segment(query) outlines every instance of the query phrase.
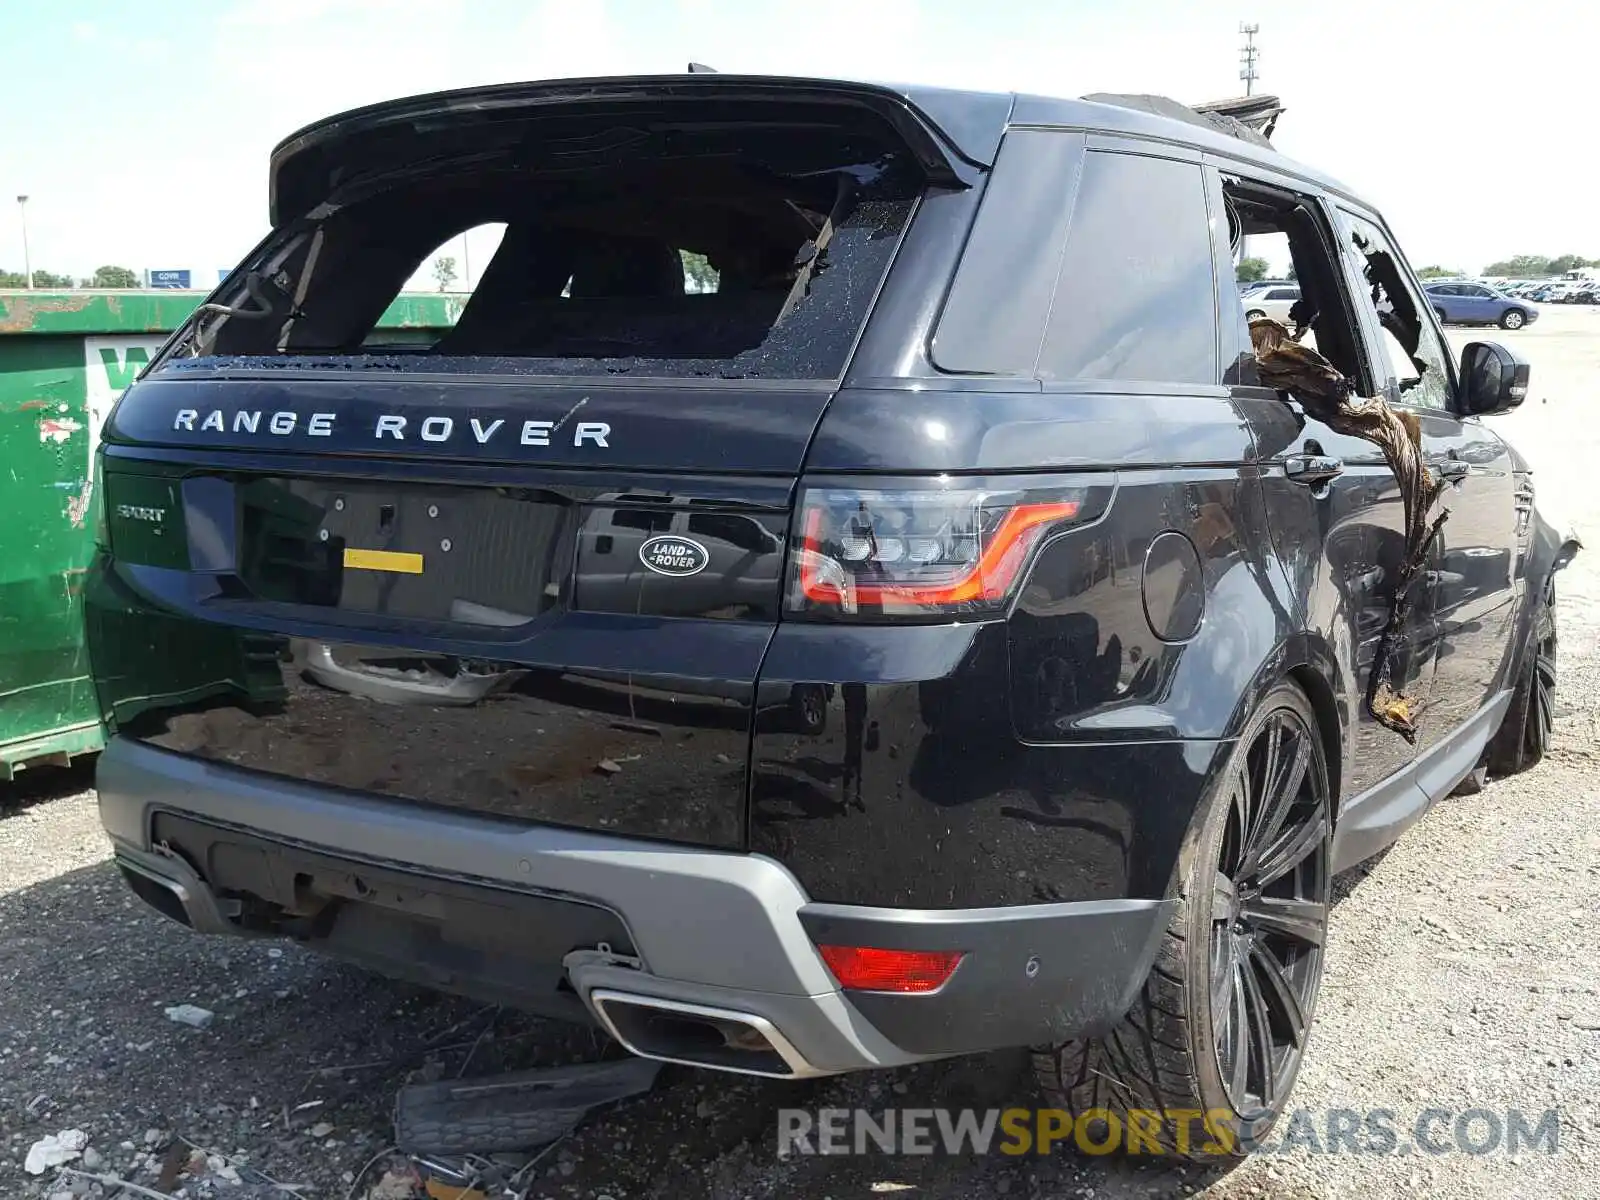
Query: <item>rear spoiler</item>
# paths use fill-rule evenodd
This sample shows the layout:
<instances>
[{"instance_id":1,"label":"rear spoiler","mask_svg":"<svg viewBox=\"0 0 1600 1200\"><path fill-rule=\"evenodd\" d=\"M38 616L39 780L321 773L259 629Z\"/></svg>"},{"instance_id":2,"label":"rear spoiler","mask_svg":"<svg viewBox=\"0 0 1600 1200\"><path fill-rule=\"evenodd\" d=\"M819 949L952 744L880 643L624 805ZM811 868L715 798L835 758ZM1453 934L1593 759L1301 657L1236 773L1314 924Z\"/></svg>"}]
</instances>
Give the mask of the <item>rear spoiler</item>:
<instances>
[{"instance_id":1,"label":"rear spoiler","mask_svg":"<svg viewBox=\"0 0 1600 1200\"><path fill-rule=\"evenodd\" d=\"M1203 126L1261 147L1271 147L1270 139L1279 117L1285 110L1278 97L1271 95L1254 95L1187 106L1164 96L1098 93L1085 96L1083 100L1138 110Z\"/></svg>"},{"instance_id":2,"label":"rear spoiler","mask_svg":"<svg viewBox=\"0 0 1600 1200\"><path fill-rule=\"evenodd\" d=\"M684 75L565 79L495 85L402 98L331 116L295 132L272 150L269 178L269 209L274 227L314 209L352 181L452 154L516 154L516 124L553 110L610 110L627 104L681 106L705 101L726 110L774 101L799 101L867 110L889 123L933 180L948 186L965 186L969 168L990 166L1010 110L1010 95L974 95L927 88L903 88L818 79L726 75L699 68Z\"/></svg>"}]
</instances>

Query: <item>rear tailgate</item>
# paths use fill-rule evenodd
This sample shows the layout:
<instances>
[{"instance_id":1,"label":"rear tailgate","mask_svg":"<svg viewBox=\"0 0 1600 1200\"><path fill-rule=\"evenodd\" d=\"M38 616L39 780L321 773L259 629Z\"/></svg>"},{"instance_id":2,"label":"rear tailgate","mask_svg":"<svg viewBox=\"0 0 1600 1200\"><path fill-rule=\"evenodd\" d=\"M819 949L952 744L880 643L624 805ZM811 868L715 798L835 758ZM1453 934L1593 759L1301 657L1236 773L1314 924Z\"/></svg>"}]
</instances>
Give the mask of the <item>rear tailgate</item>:
<instances>
[{"instance_id":1,"label":"rear tailgate","mask_svg":"<svg viewBox=\"0 0 1600 1200\"><path fill-rule=\"evenodd\" d=\"M316 128L278 151L274 201L289 219L121 401L103 439L108 548L90 587L91 646L102 699L120 733L172 751L267 773L506 817L725 847L745 845L747 763L759 664L778 621L792 492L812 438L943 144L900 99L875 91L762 84L756 92L670 86L485 107L443 101ZM387 346L373 327L403 281L479 223L500 223L503 238L452 328ZM820 710L804 696L762 696L780 722Z\"/></svg>"},{"instance_id":2,"label":"rear tailgate","mask_svg":"<svg viewBox=\"0 0 1600 1200\"><path fill-rule=\"evenodd\" d=\"M792 478L828 390L726 391L693 399L641 391L590 394L584 411L610 431L584 471L531 466L518 439L456 459L385 459L363 451L369 428L315 386L271 385L264 396L244 381L150 381L119 409L115 436L151 435L193 409L196 441L210 412L224 413L219 453L110 446L104 465L110 544L117 559L103 567L90 606L96 671L121 733L181 753L285 776L511 817L729 847L741 845L753 683L777 617ZM391 388L382 408L415 428L444 411L486 430L501 422L556 421L584 397L529 384L498 405L424 406ZM274 414L302 414L271 452L244 450L255 412L266 430ZM736 476L683 469L713 464L731 450L768 473ZM679 415L669 434L641 416L670 402ZM304 413L333 415L328 435L307 432ZM308 441L322 436L330 451L312 456Z\"/></svg>"}]
</instances>

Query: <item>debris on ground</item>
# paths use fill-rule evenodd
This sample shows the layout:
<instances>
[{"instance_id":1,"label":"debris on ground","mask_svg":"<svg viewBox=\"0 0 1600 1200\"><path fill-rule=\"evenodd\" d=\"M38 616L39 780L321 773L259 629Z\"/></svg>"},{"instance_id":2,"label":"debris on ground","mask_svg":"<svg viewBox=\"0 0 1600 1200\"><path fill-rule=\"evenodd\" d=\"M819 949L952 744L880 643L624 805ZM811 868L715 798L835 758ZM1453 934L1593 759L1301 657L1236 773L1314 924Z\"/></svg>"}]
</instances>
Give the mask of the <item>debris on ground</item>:
<instances>
[{"instance_id":1,"label":"debris on ground","mask_svg":"<svg viewBox=\"0 0 1600 1200\"><path fill-rule=\"evenodd\" d=\"M395 1113L396 1145L413 1154L446 1156L520 1151L549 1144L570 1133L591 1110L649 1091L661 1066L653 1060L629 1059L523 1071L490 1077L411 1085L400 1090Z\"/></svg>"},{"instance_id":2,"label":"debris on ground","mask_svg":"<svg viewBox=\"0 0 1600 1200\"><path fill-rule=\"evenodd\" d=\"M486 1193L471 1187L460 1187L442 1183L438 1180L430 1179L425 1188L426 1194L433 1200L487 1200Z\"/></svg>"},{"instance_id":3,"label":"debris on ground","mask_svg":"<svg viewBox=\"0 0 1600 1200\"><path fill-rule=\"evenodd\" d=\"M182 1004L165 1008L165 1014L169 1020L199 1029L205 1029L211 1024L215 1014L209 1010L190 1004Z\"/></svg>"},{"instance_id":4,"label":"debris on ground","mask_svg":"<svg viewBox=\"0 0 1600 1200\"><path fill-rule=\"evenodd\" d=\"M390 1168L385 1171L378 1181L365 1195L365 1200L414 1200L421 1182L415 1171L409 1168L403 1169Z\"/></svg>"},{"instance_id":5,"label":"debris on ground","mask_svg":"<svg viewBox=\"0 0 1600 1200\"><path fill-rule=\"evenodd\" d=\"M70 1129L51 1135L47 1135L33 1144L28 1150L24 1166L28 1174L40 1175L52 1167L58 1167L77 1159L88 1144L88 1135L81 1130Z\"/></svg>"}]
</instances>

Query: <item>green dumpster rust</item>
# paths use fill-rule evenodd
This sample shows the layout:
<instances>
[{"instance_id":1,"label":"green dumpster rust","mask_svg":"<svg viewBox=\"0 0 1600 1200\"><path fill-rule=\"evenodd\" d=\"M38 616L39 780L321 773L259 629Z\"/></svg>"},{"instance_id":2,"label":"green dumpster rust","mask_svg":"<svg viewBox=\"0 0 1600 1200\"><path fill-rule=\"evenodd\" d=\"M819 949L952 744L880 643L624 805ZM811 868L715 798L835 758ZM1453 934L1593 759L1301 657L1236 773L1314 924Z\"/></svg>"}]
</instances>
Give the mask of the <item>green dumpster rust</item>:
<instances>
[{"instance_id":1,"label":"green dumpster rust","mask_svg":"<svg viewBox=\"0 0 1600 1200\"><path fill-rule=\"evenodd\" d=\"M8 499L0 523L0 783L32 764L65 765L73 756L101 749L103 733L85 651L81 588L95 545L95 458L101 426L114 403L168 337L206 297L201 292L0 290L0 465ZM455 321L464 296L406 293L395 300L380 322L390 341L429 340Z\"/></svg>"}]
</instances>

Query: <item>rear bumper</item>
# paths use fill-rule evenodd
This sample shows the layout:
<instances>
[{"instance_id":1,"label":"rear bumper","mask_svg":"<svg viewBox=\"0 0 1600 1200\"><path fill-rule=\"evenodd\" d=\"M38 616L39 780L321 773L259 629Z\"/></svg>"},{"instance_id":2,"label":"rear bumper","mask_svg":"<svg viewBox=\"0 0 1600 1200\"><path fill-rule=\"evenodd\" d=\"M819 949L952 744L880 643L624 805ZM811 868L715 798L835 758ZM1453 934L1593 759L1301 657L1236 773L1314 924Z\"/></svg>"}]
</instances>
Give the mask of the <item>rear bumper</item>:
<instances>
[{"instance_id":1,"label":"rear bumper","mask_svg":"<svg viewBox=\"0 0 1600 1200\"><path fill-rule=\"evenodd\" d=\"M210 933L291 933L332 954L436 986L564 1016L597 1015L617 1033L619 1011L605 995L687 1011L705 1009L742 1016L782 1052L747 1069L775 1075L825 1074L1066 1038L1104 1029L1126 1012L1149 970L1169 914L1166 900L1112 900L984 909L920 910L813 904L791 872L770 858L508 822L274 779L113 738L98 767L99 809L120 865L139 893L169 915ZM943 989L926 996L841 992L815 948L818 941L908 949L960 949L967 955ZM735 1063L689 1054L685 1060L740 1070ZM680 1057L641 1044L654 1057Z\"/></svg>"}]
</instances>

